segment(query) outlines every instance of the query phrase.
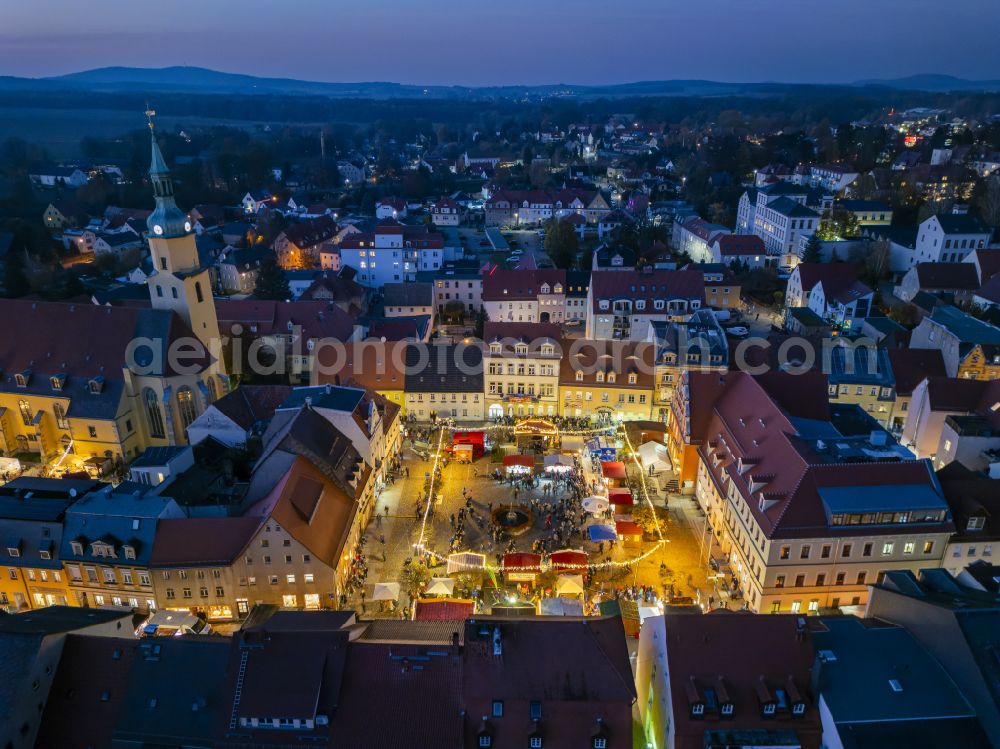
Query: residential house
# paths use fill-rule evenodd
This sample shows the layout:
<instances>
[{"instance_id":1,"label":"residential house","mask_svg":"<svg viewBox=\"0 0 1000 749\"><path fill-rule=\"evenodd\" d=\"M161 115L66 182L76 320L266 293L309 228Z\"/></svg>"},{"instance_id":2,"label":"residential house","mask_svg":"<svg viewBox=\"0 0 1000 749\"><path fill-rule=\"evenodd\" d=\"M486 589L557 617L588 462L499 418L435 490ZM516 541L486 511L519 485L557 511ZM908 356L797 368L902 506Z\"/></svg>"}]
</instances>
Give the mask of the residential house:
<instances>
[{"instance_id":1,"label":"residential house","mask_svg":"<svg viewBox=\"0 0 1000 749\"><path fill-rule=\"evenodd\" d=\"M75 166L49 166L40 168L36 171L28 174L29 178L34 184L44 188L53 188L59 186L77 188L86 184L89 180L87 173Z\"/></svg>"},{"instance_id":2,"label":"residential house","mask_svg":"<svg viewBox=\"0 0 1000 749\"><path fill-rule=\"evenodd\" d=\"M5 558L6 574L0 576L0 609L8 613L57 605L76 605L76 601L70 594L59 554L65 513L79 497L102 486L93 480L20 477L0 486L0 528L6 540Z\"/></svg>"},{"instance_id":3,"label":"residential house","mask_svg":"<svg viewBox=\"0 0 1000 749\"><path fill-rule=\"evenodd\" d=\"M934 458L938 448L942 443L941 437L946 418L952 415L967 415L975 413L984 402L990 391L990 382L948 377L928 377L914 388L909 409L903 426L902 441L920 457Z\"/></svg>"},{"instance_id":4,"label":"residential house","mask_svg":"<svg viewBox=\"0 0 1000 749\"><path fill-rule=\"evenodd\" d=\"M862 320L870 314L874 298L874 291L857 279L857 270L852 263L800 263L793 269L788 282L785 299L786 310L795 307L808 307L822 319L843 330L860 330Z\"/></svg>"},{"instance_id":5,"label":"residential house","mask_svg":"<svg viewBox=\"0 0 1000 749\"><path fill-rule=\"evenodd\" d=\"M194 463L194 454L191 445L174 446L149 447L129 465L129 477L132 482L147 486L157 486L192 467Z\"/></svg>"},{"instance_id":6,"label":"residential house","mask_svg":"<svg viewBox=\"0 0 1000 749\"><path fill-rule=\"evenodd\" d=\"M756 269L764 267L767 254L763 240L759 236L752 234L724 234L714 236L710 249L710 262L730 266L736 263L747 269Z\"/></svg>"},{"instance_id":7,"label":"residential house","mask_svg":"<svg viewBox=\"0 0 1000 749\"><path fill-rule=\"evenodd\" d=\"M849 341L842 340L825 350L830 365L823 366L828 375L828 395L831 403L847 403L856 404L882 426L888 428L894 411L895 393L895 383L888 350L881 347L854 344Z\"/></svg>"},{"instance_id":8,"label":"residential house","mask_svg":"<svg viewBox=\"0 0 1000 749\"><path fill-rule=\"evenodd\" d=\"M819 228L820 214L806 205L811 193L808 189L783 182L779 182L757 190L757 199L753 215L753 233L762 239L771 260L789 266L795 266L800 260L799 251L801 240L807 239Z\"/></svg>"},{"instance_id":9,"label":"residential house","mask_svg":"<svg viewBox=\"0 0 1000 749\"><path fill-rule=\"evenodd\" d=\"M331 349L324 348L318 354L314 380L315 384L349 385L376 392L400 408L400 417L405 416L405 379L407 351L411 341L383 341L375 339L345 343L342 355Z\"/></svg>"},{"instance_id":10,"label":"residential house","mask_svg":"<svg viewBox=\"0 0 1000 749\"><path fill-rule=\"evenodd\" d=\"M930 315L924 317L912 333L910 343L911 348L941 350L944 360L948 376L975 379L994 379L1000 376L1000 329L969 315L953 306L937 306Z\"/></svg>"},{"instance_id":11,"label":"residential house","mask_svg":"<svg viewBox=\"0 0 1000 749\"><path fill-rule=\"evenodd\" d=\"M920 223L911 265L922 262L963 262L973 250L983 249L989 244L991 232L974 217L967 215L942 214L929 217Z\"/></svg>"},{"instance_id":12,"label":"residential house","mask_svg":"<svg viewBox=\"0 0 1000 749\"><path fill-rule=\"evenodd\" d=\"M407 217L407 205L406 201L400 198L390 196L381 198L377 200L375 213L376 219L382 220L387 219L392 219L399 220Z\"/></svg>"},{"instance_id":13,"label":"residential house","mask_svg":"<svg viewBox=\"0 0 1000 749\"><path fill-rule=\"evenodd\" d=\"M626 247L608 244L601 244L593 251L591 266L591 271L608 270L635 270L636 260L636 255L634 251Z\"/></svg>"},{"instance_id":14,"label":"residential house","mask_svg":"<svg viewBox=\"0 0 1000 749\"><path fill-rule=\"evenodd\" d=\"M570 325L576 325L585 323L587 316L587 301L591 277L591 272L584 270L580 271L568 270L566 273L564 322Z\"/></svg>"},{"instance_id":15,"label":"residential house","mask_svg":"<svg viewBox=\"0 0 1000 749\"><path fill-rule=\"evenodd\" d=\"M705 282L702 273L692 270L654 270L650 271L601 271L592 273L587 302L586 337L592 339L646 340L651 322L684 317L701 308L704 302Z\"/></svg>"},{"instance_id":16,"label":"residential house","mask_svg":"<svg viewBox=\"0 0 1000 749\"><path fill-rule=\"evenodd\" d=\"M182 510L173 499L155 494L146 486L125 481L117 487L107 486L82 497L66 511L59 553L72 597L72 605L102 608L108 606L150 612L158 608L149 570L149 566L158 520L183 516Z\"/></svg>"},{"instance_id":17,"label":"residential house","mask_svg":"<svg viewBox=\"0 0 1000 749\"><path fill-rule=\"evenodd\" d=\"M562 218L574 213L583 216L591 226L598 224L601 218L611 211L608 201L600 192L580 189L565 189L561 190L500 190L489 196L484 205L486 226L530 226L544 223L553 218Z\"/></svg>"},{"instance_id":18,"label":"residential house","mask_svg":"<svg viewBox=\"0 0 1000 749\"><path fill-rule=\"evenodd\" d=\"M681 380L682 373L689 370L727 372L729 363L729 349L727 337L712 310L699 310L683 321L654 322L650 327L649 340L655 344L654 392L653 397L654 408L653 417L666 423L674 394L674 389Z\"/></svg>"},{"instance_id":19,"label":"residential house","mask_svg":"<svg viewBox=\"0 0 1000 749\"><path fill-rule=\"evenodd\" d=\"M944 361L940 351L936 349L914 349L907 347L892 347L887 349L895 387L895 401L889 426L894 435L900 435L910 408L913 394L918 385L928 377L946 377Z\"/></svg>"},{"instance_id":20,"label":"residential house","mask_svg":"<svg viewBox=\"0 0 1000 749\"><path fill-rule=\"evenodd\" d=\"M975 710L941 664L903 627L850 617L825 617L811 627L811 637L817 656L813 669L813 684L818 693L818 704L823 726L823 745L829 747L881 745L888 741L931 746L957 745L988 749L991 745L976 717Z\"/></svg>"},{"instance_id":21,"label":"residential house","mask_svg":"<svg viewBox=\"0 0 1000 749\"><path fill-rule=\"evenodd\" d=\"M433 283L436 306L436 316L440 319L454 322L463 321L468 317L472 317L482 306L482 269L477 260L445 261L436 271L421 271L416 274L417 282Z\"/></svg>"},{"instance_id":22,"label":"residential house","mask_svg":"<svg viewBox=\"0 0 1000 749\"><path fill-rule=\"evenodd\" d=\"M338 232L338 227L332 217L326 215L289 225L274 241L274 250L282 267L290 269L320 267L320 254L326 246L333 244L334 237Z\"/></svg>"},{"instance_id":23,"label":"residential house","mask_svg":"<svg viewBox=\"0 0 1000 749\"><path fill-rule=\"evenodd\" d=\"M786 615L766 617L721 612L706 614L669 613L645 619L641 630L636 665L637 706L646 747L682 749L718 748L746 744L784 749L818 749L823 746L818 698L812 687L812 666L816 651L803 617Z\"/></svg>"},{"instance_id":24,"label":"residential house","mask_svg":"<svg viewBox=\"0 0 1000 749\"><path fill-rule=\"evenodd\" d=\"M373 232L359 232L345 236L340 242L339 249L342 266L349 266L357 272L356 280L364 286L377 289L390 282L403 282L414 281L418 271L435 271L441 268L445 260L445 244L443 235L432 231L426 226L403 225L393 220L378 223Z\"/></svg>"},{"instance_id":25,"label":"residential house","mask_svg":"<svg viewBox=\"0 0 1000 749\"><path fill-rule=\"evenodd\" d=\"M866 616L905 627L944 669L971 704L986 734L995 748L1000 734L1000 697L996 684L996 634L1000 625L1000 607L994 594L961 585L945 570L928 568L917 571L905 570L893 571L872 588Z\"/></svg>"},{"instance_id":26,"label":"residential house","mask_svg":"<svg viewBox=\"0 0 1000 749\"><path fill-rule=\"evenodd\" d=\"M268 190L262 189L258 189L246 193L240 201L245 215L251 216L255 216L263 207L276 202L279 197Z\"/></svg>"},{"instance_id":27,"label":"residential house","mask_svg":"<svg viewBox=\"0 0 1000 749\"><path fill-rule=\"evenodd\" d=\"M75 633L86 634L95 640L112 641L123 634L131 634L131 612L84 609L55 605L41 610L0 617L0 658L9 672L6 678L6 689L0 708L0 742L11 749L31 749L36 746L55 747L41 740L48 728L42 711L48 701L62 696L56 672Z\"/></svg>"},{"instance_id":28,"label":"residential house","mask_svg":"<svg viewBox=\"0 0 1000 749\"><path fill-rule=\"evenodd\" d=\"M405 390L406 410L409 415L419 421L432 421L436 418L449 418L458 421L482 422L486 417L484 385L483 350L480 344L454 344L438 344L426 347L410 346L406 348Z\"/></svg>"},{"instance_id":29,"label":"residential house","mask_svg":"<svg viewBox=\"0 0 1000 749\"><path fill-rule=\"evenodd\" d=\"M834 210L845 211L853 215L858 227L871 226L889 226L892 222L893 212L891 206L885 202L868 200L838 200L834 205Z\"/></svg>"},{"instance_id":30,"label":"residential house","mask_svg":"<svg viewBox=\"0 0 1000 749\"><path fill-rule=\"evenodd\" d=\"M937 476L952 513L956 529L948 544L942 564L949 573L958 576L971 564L996 564L993 552L995 545L1000 557L1000 480L1000 476L992 476L979 471L974 471L956 460L938 470Z\"/></svg>"},{"instance_id":31,"label":"residential house","mask_svg":"<svg viewBox=\"0 0 1000 749\"><path fill-rule=\"evenodd\" d=\"M466 211L460 204L450 197L445 196L441 198L431 206L431 218L433 223L437 226L459 226L464 220L466 215Z\"/></svg>"},{"instance_id":32,"label":"residential house","mask_svg":"<svg viewBox=\"0 0 1000 749\"><path fill-rule=\"evenodd\" d=\"M43 221L47 230L52 231L59 231L77 225L79 216L83 213L81 206L72 198L61 199L57 198L48 204L43 214Z\"/></svg>"},{"instance_id":33,"label":"residential house","mask_svg":"<svg viewBox=\"0 0 1000 749\"><path fill-rule=\"evenodd\" d=\"M959 413L947 415L942 426L939 442L934 452L935 465L939 468L957 461L971 470L1000 475L1000 381L990 381L983 390L982 394L970 413Z\"/></svg>"},{"instance_id":34,"label":"residential house","mask_svg":"<svg viewBox=\"0 0 1000 749\"><path fill-rule=\"evenodd\" d=\"M815 186L819 186L831 193L840 193L847 189L859 176L859 171L847 165L837 164L830 164L826 165L810 165L810 183Z\"/></svg>"},{"instance_id":35,"label":"residential house","mask_svg":"<svg viewBox=\"0 0 1000 749\"><path fill-rule=\"evenodd\" d=\"M483 275L482 296L483 307L489 320L498 322L563 323L565 318L565 295L566 271L559 269L521 270L506 270L495 268Z\"/></svg>"},{"instance_id":36,"label":"residential house","mask_svg":"<svg viewBox=\"0 0 1000 749\"><path fill-rule=\"evenodd\" d=\"M946 296L959 302L967 302L971 300L972 294L981 287L974 263L964 262L919 262L905 272L901 280L894 290L895 296L904 301L909 302L920 292Z\"/></svg>"},{"instance_id":37,"label":"residential house","mask_svg":"<svg viewBox=\"0 0 1000 749\"><path fill-rule=\"evenodd\" d=\"M353 269L349 268L344 268L338 271L322 271L313 273L312 280L301 293L297 296L296 301L307 301L332 303L353 317L363 313L367 307L368 290L356 281Z\"/></svg>"},{"instance_id":38,"label":"residential house","mask_svg":"<svg viewBox=\"0 0 1000 749\"><path fill-rule=\"evenodd\" d=\"M675 250L680 253L685 254L695 263L714 262L711 248L718 239L730 234L730 230L721 225L711 223L699 217L693 217L682 223L674 223L672 235L672 243Z\"/></svg>"},{"instance_id":39,"label":"residential house","mask_svg":"<svg viewBox=\"0 0 1000 749\"><path fill-rule=\"evenodd\" d=\"M263 245L256 245L249 248L230 248L218 262L217 267L218 271L219 285L222 291L229 294L248 294L254 292L260 267L267 257L274 255L273 250Z\"/></svg>"},{"instance_id":40,"label":"residential house","mask_svg":"<svg viewBox=\"0 0 1000 749\"><path fill-rule=\"evenodd\" d=\"M384 285L382 290L384 313L387 317L422 316L427 316L431 318L431 326L436 315L435 295L433 284L424 282L414 282L408 283L392 282Z\"/></svg>"},{"instance_id":41,"label":"residential house","mask_svg":"<svg viewBox=\"0 0 1000 749\"><path fill-rule=\"evenodd\" d=\"M196 445L210 437L224 445L236 448L245 447L250 439L263 435L276 409L293 392L290 385L258 385L244 384L210 404L188 427L188 436L191 444Z\"/></svg>"}]
</instances>

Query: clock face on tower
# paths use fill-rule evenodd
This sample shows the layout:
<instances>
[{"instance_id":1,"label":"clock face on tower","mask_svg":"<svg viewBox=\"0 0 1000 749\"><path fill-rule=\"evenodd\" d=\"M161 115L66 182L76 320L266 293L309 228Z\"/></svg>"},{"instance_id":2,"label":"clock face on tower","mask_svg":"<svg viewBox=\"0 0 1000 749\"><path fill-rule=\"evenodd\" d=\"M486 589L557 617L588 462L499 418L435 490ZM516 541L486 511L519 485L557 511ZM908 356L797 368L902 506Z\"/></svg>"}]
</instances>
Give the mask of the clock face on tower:
<instances>
[{"instance_id":1,"label":"clock face on tower","mask_svg":"<svg viewBox=\"0 0 1000 749\"><path fill-rule=\"evenodd\" d=\"M157 224L153 226L153 230L156 235L162 235L163 231L163 229L161 225Z\"/></svg>"},{"instance_id":2,"label":"clock face on tower","mask_svg":"<svg viewBox=\"0 0 1000 749\"><path fill-rule=\"evenodd\" d=\"M184 225L184 228L186 232L190 232L192 227L191 228L191 224L188 220Z\"/></svg>"}]
</instances>

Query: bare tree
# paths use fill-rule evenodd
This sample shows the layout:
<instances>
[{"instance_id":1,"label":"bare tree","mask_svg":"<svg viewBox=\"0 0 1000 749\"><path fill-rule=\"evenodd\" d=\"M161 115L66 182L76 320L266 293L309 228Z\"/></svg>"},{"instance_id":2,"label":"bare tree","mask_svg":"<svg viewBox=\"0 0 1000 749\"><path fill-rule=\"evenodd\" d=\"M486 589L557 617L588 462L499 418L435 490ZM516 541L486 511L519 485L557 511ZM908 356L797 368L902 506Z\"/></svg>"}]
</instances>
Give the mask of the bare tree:
<instances>
[{"instance_id":1,"label":"bare tree","mask_svg":"<svg viewBox=\"0 0 1000 749\"><path fill-rule=\"evenodd\" d=\"M983 220L990 226L994 227L1000 225L1000 176L994 175L987 180L984 192L979 201L979 206Z\"/></svg>"}]
</instances>

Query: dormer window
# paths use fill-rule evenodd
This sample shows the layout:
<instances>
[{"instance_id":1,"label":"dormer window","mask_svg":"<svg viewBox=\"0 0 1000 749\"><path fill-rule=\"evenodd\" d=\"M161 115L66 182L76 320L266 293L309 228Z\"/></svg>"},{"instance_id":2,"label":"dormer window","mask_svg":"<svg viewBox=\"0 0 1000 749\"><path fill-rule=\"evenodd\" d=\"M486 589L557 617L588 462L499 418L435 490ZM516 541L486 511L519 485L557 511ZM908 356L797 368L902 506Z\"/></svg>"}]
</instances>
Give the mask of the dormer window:
<instances>
[{"instance_id":1,"label":"dormer window","mask_svg":"<svg viewBox=\"0 0 1000 749\"><path fill-rule=\"evenodd\" d=\"M636 300L636 309L639 310L644 310L646 304L645 300Z\"/></svg>"},{"instance_id":2,"label":"dormer window","mask_svg":"<svg viewBox=\"0 0 1000 749\"><path fill-rule=\"evenodd\" d=\"M658 300L654 300L654 309L657 310L663 310L664 308L664 300L660 299L656 299Z\"/></svg>"},{"instance_id":3,"label":"dormer window","mask_svg":"<svg viewBox=\"0 0 1000 749\"><path fill-rule=\"evenodd\" d=\"M23 388L27 386L30 381L31 375L31 370L23 370L25 371L15 374L15 380L17 387Z\"/></svg>"},{"instance_id":4,"label":"dormer window","mask_svg":"<svg viewBox=\"0 0 1000 749\"><path fill-rule=\"evenodd\" d=\"M497 343L490 343L490 352L493 354L497 354L501 353L501 344Z\"/></svg>"},{"instance_id":5,"label":"dormer window","mask_svg":"<svg viewBox=\"0 0 1000 749\"><path fill-rule=\"evenodd\" d=\"M104 383L104 378L100 376L88 380L88 389L91 394L99 394L102 392Z\"/></svg>"},{"instance_id":6,"label":"dormer window","mask_svg":"<svg viewBox=\"0 0 1000 749\"><path fill-rule=\"evenodd\" d=\"M967 530L974 531L983 530L985 526L985 516L973 516L968 518Z\"/></svg>"},{"instance_id":7,"label":"dormer window","mask_svg":"<svg viewBox=\"0 0 1000 749\"><path fill-rule=\"evenodd\" d=\"M805 708L805 704L800 702L793 705L792 711L793 715L800 715L804 714Z\"/></svg>"},{"instance_id":8,"label":"dormer window","mask_svg":"<svg viewBox=\"0 0 1000 749\"><path fill-rule=\"evenodd\" d=\"M610 372L607 376L607 381L610 383L615 383L616 381L616 376L614 372Z\"/></svg>"},{"instance_id":9,"label":"dormer window","mask_svg":"<svg viewBox=\"0 0 1000 749\"><path fill-rule=\"evenodd\" d=\"M487 734L480 734L478 738L478 747L492 747L492 737Z\"/></svg>"},{"instance_id":10,"label":"dormer window","mask_svg":"<svg viewBox=\"0 0 1000 749\"><path fill-rule=\"evenodd\" d=\"M550 292L550 288L548 284L544 283L541 288L541 293L544 294L549 294Z\"/></svg>"},{"instance_id":11,"label":"dormer window","mask_svg":"<svg viewBox=\"0 0 1000 749\"><path fill-rule=\"evenodd\" d=\"M125 559L131 560L135 560L136 556L136 552L134 547L130 545L124 545L123 548Z\"/></svg>"},{"instance_id":12,"label":"dormer window","mask_svg":"<svg viewBox=\"0 0 1000 749\"><path fill-rule=\"evenodd\" d=\"M540 349L540 353L547 356L554 354L554 347L550 344L543 344Z\"/></svg>"},{"instance_id":13,"label":"dormer window","mask_svg":"<svg viewBox=\"0 0 1000 749\"><path fill-rule=\"evenodd\" d=\"M732 703L726 703L721 706L721 714L724 716L732 716L734 711L734 707Z\"/></svg>"},{"instance_id":14,"label":"dormer window","mask_svg":"<svg viewBox=\"0 0 1000 749\"><path fill-rule=\"evenodd\" d=\"M602 372L597 372L596 375L596 381L599 382L604 382L604 373Z\"/></svg>"},{"instance_id":15,"label":"dormer window","mask_svg":"<svg viewBox=\"0 0 1000 749\"><path fill-rule=\"evenodd\" d=\"M607 749L607 739L604 737L594 737L592 744L592 749Z\"/></svg>"},{"instance_id":16,"label":"dormer window","mask_svg":"<svg viewBox=\"0 0 1000 749\"><path fill-rule=\"evenodd\" d=\"M528 348L527 344L521 343L515 344L515 354L527 354Z\"/></svg>"},{"instance_id":17,"label":"dormer window","mask_svg":"<svg viewBox=\"0 0 1000 749\"><path fill-rule=\"evenodd\" d=\"M50 378L50 383L53 390L58 391L62 391L64 383L66 379L66 374L59 374Z\"/></svg>"},{"instance_id":18,"label":"dormer window","mask_svg":"<svg viewBox=\"0 0 1000 749\"><path fill-rule=\"evenodd\" d=\"M704 713L705 707L703 703L696 703L691 706L691 712L692 716L702 716Z\"/></svg>"},{"instance_id":19,"label":"dormer window","mask_svg":"<svg viewBox=\"0 0 1000 749\"><path fill-rule=\"evenodd\" d=\"M763 706L762 712L764 716L774 716L776 707L774 703L768 703Z\"/></svg>"},{"instance_id":20,"label":"dormer window","mask_svg":"<svg viewBox=\"0 0 1000 749\"><path fill-rule=\"evenodd\" d=\"M582 371L577 371L575 375L575 378L577 382L582 382L584 378L584 375Z\"/></svg>"},{"instance_id":21,"label":"dormer window","mask_svg":"<svg viewBox=\"0 0 1000 749\"><path fill-rule=\"evenodd\" d=\"M602 310L608 310L609 308L609 301L607 300L600 300L599 304L599 308Z\"/></svg>"},{"instance_id":22,"label":"dormer window","mask_svg":"<svg viewBox=\"0 0 1000 749\"><path fill-rule=\"evenodd\" d=\"M636 384L637 382L637 375L634 373L630 373L628 376L628 380L629 384Z\"/></svg>"},{"instance_id":23,"label":"dormer window","mask_svg":"<svg viewBox=\"0 0 1000 749\"><path fill-rule=\"evenodd\" d=\"M83 546L81 542L77 541L71 541L71 549L73 554L79 556L83 556Z\"/></svg>"},{"instance_id":24,"label":"dormer window","mask_svg":"<svg viewBox=\"0 0 1000 749\"><path fill-rule=\"evenodd\" d=\"M11 545L7 547L8 555L12 558L20 558L20 548L19 541L17 545Z\"/></svg>"}]
</instances>

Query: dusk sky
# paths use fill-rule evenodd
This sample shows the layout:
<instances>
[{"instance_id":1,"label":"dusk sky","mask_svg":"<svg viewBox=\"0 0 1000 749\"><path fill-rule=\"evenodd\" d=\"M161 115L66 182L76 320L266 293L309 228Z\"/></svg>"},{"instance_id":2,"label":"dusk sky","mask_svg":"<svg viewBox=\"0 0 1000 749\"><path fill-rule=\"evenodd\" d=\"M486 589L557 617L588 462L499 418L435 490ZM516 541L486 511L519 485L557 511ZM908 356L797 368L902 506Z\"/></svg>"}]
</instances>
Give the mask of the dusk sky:
<instances>
[{"instance_id":1,"label":"dusk sky","mask_svg":"<svg viewBox=\"0 0 1000 749\"><path fill-rule=\"evenodd\" d=\"M0 0L0 75L47 76L112 65L147 67L193 65L231 72L327 81L388 81L429 84L608 83L677 78L699 78L728 81L836 82L940 72L967 78L1000 78L1000 45L996 44L1000 5L996 0L751 0L632 0L623 4L594 0L359 0L298 0L280 3L269 0L107 0L91 3L73 0Z\"/></svg>"}]
</instances>

